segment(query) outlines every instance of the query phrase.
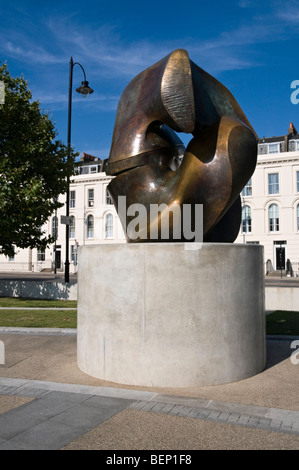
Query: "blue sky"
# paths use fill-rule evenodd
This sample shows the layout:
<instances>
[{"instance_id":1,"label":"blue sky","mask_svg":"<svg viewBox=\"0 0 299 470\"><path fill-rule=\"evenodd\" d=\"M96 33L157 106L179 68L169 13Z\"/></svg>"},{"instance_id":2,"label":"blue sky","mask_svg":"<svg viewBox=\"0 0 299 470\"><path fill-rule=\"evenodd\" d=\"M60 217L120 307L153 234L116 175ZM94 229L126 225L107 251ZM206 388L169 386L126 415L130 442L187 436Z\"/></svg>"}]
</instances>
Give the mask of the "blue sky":
<instances>
[{"instance_id":1,"label":"blue sky","mask_svg":"<svg viewBox=\"0 0 299 470\"><path fill-rule=\"evenodd\" d=\"M75 92L75 88L81 84L83 77L80 67L75 66L74 71L72 126L72 144L79 153L86 152L102 158L108 157L110 148L118 100L124 88L135 75L156 62L176 48L185 48L195 63L219 80L233 93L259 137L285 134L291 121L299 128L299 105L291 104L291 82L299 79L298 47L299 43L299 1L238 0L234 1L164 0L138 1L134 0L44 1L26 0L9 2L0 0L0 62L6 61L11 75L15 77L23 74L33 94L33 98L39 100L42 109L49 111L58 133L58 138L66 143L67 134L68 80L70 56L83 66L94 93L85 99ZM186 144L192 137L184 136L183 140Z\"/></svg>"}]
</instances>

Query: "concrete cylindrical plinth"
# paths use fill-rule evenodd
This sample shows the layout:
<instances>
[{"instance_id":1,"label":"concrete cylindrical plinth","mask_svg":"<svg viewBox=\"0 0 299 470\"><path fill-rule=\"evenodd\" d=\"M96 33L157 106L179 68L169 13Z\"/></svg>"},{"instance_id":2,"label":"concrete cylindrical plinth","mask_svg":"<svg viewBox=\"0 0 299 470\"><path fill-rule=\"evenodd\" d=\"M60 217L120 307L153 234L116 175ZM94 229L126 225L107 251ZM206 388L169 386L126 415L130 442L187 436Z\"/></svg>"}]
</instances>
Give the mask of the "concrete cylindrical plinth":
<instances>
[{"instance_id":1,"label":"concrete cylindrical plinth","mask_svg":"<svg viewBox=\"0 0 299 470\"><path fill-rule=\"evenodd\" d=\"M142 243L138 244L108 244L81 247L79 253L78 290L78 324L77 329L78 365L81 370L94 377L121 384L151 387L183 387L212 385L236 381L259 373L265 367L265 331L263 247L256 245L218 244L203 244L201 249L195 250L186 249L185 243Z\"/></svg>"}]
</instances>

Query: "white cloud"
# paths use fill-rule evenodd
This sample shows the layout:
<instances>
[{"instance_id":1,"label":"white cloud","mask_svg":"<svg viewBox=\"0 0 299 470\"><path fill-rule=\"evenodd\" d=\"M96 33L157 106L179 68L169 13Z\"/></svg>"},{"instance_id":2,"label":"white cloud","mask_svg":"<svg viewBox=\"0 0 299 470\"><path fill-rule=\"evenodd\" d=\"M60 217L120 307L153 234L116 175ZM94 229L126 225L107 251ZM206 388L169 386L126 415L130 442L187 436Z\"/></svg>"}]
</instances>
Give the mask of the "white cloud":
<instances>
[{"instance_id":1,"label":"white cloud","mask_svg":"<svg viewBox=\"0 0 299 470\"><path fill-rule=\"evenodd\" d=\"M104 25L95 29L79 27L69 18L57 19L50 19L48 23L51 32L56 38L57 43L62 44L65 52L69 50L76 50L76 56L84 58L84 63L89 64L89 75L100 77L118 79L129 79L162 58L176 48L185 48L194 62L212 73L220 73L224 71L259 66L263 65L259 55L259 49L253 47L259 44L288 39L288 30L281 22L276 14L271 13L271 1L267 12L263 17L257 8L254 13L261 15L247 18L240 27L230 31L224 29L218 36L205 41L194 38L182 38L175 41L159 40L152 42L144 40L126 41L122 39L121 34L116 25ZM242 8L257 5L258 0L241 0L239 4Z\"/></svg>"},{"instance_id":2,"label":"white cloud","mask_svg":"<svg viewBox=\"0 0 299 470\"><path fill-rule=\"evenodd\" d=\"M153 42L146 40L137 40L129 41L122 38L120 29L114 24L106 24L99 27L86 27L78 22L78 16L73 11L69 16L47 17L34 27L28 23L26 29L22 28L18 31L10 31L8 26L0 31L0 51L5 58L14 57L28 66L28 70L36 67L34 84L32 88L33 96L46 106L56 109L66 109L67 105L68 63L70 56L74 54L74 60L82 63L91 86L97 90L103 90L101 80L109 80L114 89L110 94L95 92L90 102L93 109L116 110L119 95L125 84L138 73L156 62L176 48L185 48L194 62L208 72L214 74L219 74L224 71L249 68L263 65L257 46L262 43L273 42L288 38L289 34L298 34L295 30L290 33L287 25L299 23L299 11L293 7L299 2L291 2L291 7L277 8L277 2L269 2L269 8L263 16L259 9L254 10L261 16L247 17L240 26L231 31L223 29L218 36L203 41L193 37L181 37L174 41L157 39ZM257 5L258 0L240 0L238 4L242 9ZM74 92L73 102L80 100ZM80 81L80 72L73 80Z\"/></svg>"},{"instance_id":3,"label":"white cloud","mask_svg":"<svg viewBox=\"0 0 299 470\"><path fill-rule=\"evenodd\" d=\"M295 11L292 9L290 9L290 8L284 11L279 11L277 14L278 18L279 18L285 22L292 25L298 25L299 21L299 13L298 9L299 7L297 5L297 11Z\"/></svg>"},{"instance_id":4,"label":"white cloud","mask_svg":"<svg viewBox=\"0 0 299 470\"><path fill-rule=\"evenodd\" d=\"M256 7L260 5L263 0L241 0L238 2L238 6L241 8L245 8Z\"/></svg>"},{"instance_id":5,"label":"white cloud","mask_svg":"<svg viewBox=\"0 0 299 470\"><path fill-rule=\"evenodd\" d=\"M283 18L285 22L290 21L294 22L299 21L299 13L285 8L274 15L270 13L264 18L249 18L242 26L230 31L224 29L217 37L204 41L200 41L195 38L182 38L175 41L158 40L154 42L142 40L126 41L121 36L121 32L116 25L105 24L94 28L85 26L77 22L79 17L73 12L67 16L49 17L36 27L32 36L30 26L13 34L7 29L0 34L0 50L10 56L25 62L42 66L67 64L70 55L75 55L74 59L80 62L81 58L88 69L88 76L109 78L132 77L178 47L186 48L190 54L204 66L211 67L217 71L245 68L252 66L260 65L257 54L248 53L251 46L264 42L277 41L285 32L285 28L278 22ZM239 6L243 8L256 4L256 0L239 0ZM39 31L43 31L42 37Z\"/></svg>"},{"instance_id":6,"label":"white cloud","mask_svg":"<svg viewBox=\"0 0 299 470\"><path fill-rule=\"evenodd\" d=\"M17 44L17 43L11 41L7 41L0 38L1 44L1 49L9 56L15 58L35 64L40 64L44 65L51 64L57 64L61 63L65 60L58 56L47 51L45 48L31 44L26 46L22 46L19 44L23 44L23 41Z\"/></svg>"},{"instance_id":7,"label":"white cloud","mask_svg":"<svg viewBox=\"0 0 299 470\"><path fill-rule=\"evenodd\" d=\"M82 100L85 105L92 107L94 110L98 109L106 111L112 111L116 110L119 98L119 96L117 95L106 94L108 95L99 94L96 92L91 96L86 98L86 100L81 96L77 94L73 90L72 105L75 106L78 102L82 107ZM67 108L68 102L68 92L64 93L59 91L50 90L45 94L44 89L40 89L34 88L32 91L33 99L38 101L42 104L41 106L46 108L50 106L52 111L62 110Z\"/></svg>"}]
</instances>

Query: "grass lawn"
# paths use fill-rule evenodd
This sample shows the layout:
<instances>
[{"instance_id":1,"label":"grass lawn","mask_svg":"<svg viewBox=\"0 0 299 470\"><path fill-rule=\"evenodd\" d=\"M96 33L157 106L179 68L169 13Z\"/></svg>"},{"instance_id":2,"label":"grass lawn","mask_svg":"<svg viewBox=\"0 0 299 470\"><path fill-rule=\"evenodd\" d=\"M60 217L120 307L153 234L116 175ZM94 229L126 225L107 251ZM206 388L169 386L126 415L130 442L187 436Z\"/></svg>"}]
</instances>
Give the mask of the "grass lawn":
<instances>
[{"instance_id":1,"label":"grass lawn","mask_svg":"<svg viewBox=\"0 0 299 470\"><path fill-rule=\"evenodd\" d=\"M18 298L6 298L2 297L0 300L0 326L5 327L24 327L57 328L77 328L77 301L57 300L38 300ZM31 307L37 310L19 310L19 308L24 308L29 308ZM59 310L42 310L44 308L59 308ZM8 310L1 310L1 307L11 308ZM64 310L67 308L71 308L74 310ZM18 307L18 310L13 309Z\"/></svg>"},{"instance_id":2,"label":"grass lawn","mask_svg":"<svg viewBox=\"0 0 299 470\"><path fill-rule=\"evenodd\" d=\"M51 328L77 328L77 314L76 310L66 310L60 309L58 310L0 310L0 326L5 327L28 327Z\"/></svg>"},{"instance_id":3,"label":"grass lawn","mask_svg":"<svg viewBox=\"0 0 299 470\"><path fill-rule=\"evenodd\" d=\"M0 307L24 307L57 308L77 308L77 301L59 300L45 300L43 299L39 300L20 298L14 298L0 297Z\"/></svg>"},{"instance_id":4,"label":"grass lawn","mask_svg":"<svg viewBox=\"0 0 299 470\"><path fill-rule=\"evenodd\" d=\"M18 298L0 298L0 307L10 307L11 310L0 310L0 326L5 327L24 327L73 328L77 328L77 301L53 300L38 300ZM270 335L288 335L299 336L299 312L283 311L277 310L266 317L266 333ZM34 310L16 310L13 308L20 308L24 307L41 308ZM42 310L42 308L59 308L59 310ZM64 310L71 307L74 310Z\"/></svg>"},{"instance_id":5,"label":"grass lawn","mask_svg":"<svg viewBox=\"0 0 299 470\"><path fill-rule=\"evenodd\" d=\"M299 336L299 312L277 310L266 317L266 333L270 335L284 335Z\"/></svg>"}]
</instances>

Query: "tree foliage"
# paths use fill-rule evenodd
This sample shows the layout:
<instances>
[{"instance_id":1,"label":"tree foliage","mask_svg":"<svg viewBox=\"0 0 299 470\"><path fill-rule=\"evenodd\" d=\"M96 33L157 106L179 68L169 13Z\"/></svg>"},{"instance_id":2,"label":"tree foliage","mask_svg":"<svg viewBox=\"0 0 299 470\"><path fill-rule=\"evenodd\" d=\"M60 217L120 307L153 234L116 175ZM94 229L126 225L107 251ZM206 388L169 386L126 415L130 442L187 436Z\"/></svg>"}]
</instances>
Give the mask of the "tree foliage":
<instances>
[{"instance_id":1,"label":"tree foliage","mask_svg":"<svg viewBox=\"0 0 299 470\"><path fill-rule=\"evenodd\" d=\"M67 178L73 174L76 154L60 141L56 140L57 132L48 114L41 111L39 102L32 100L32 95L24 78L12 78L5 64L0 64L0 81L4 81L5 91L5 103L0 106L0 253L10 256L14 255L15 248L37 247L44 247L53 242L52 238L41 231L41 227L61 204L58 200L58 196L67 191Z\"/></svg>"}]
</instances>

